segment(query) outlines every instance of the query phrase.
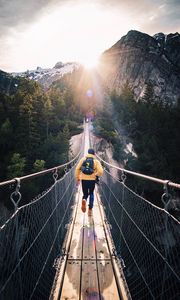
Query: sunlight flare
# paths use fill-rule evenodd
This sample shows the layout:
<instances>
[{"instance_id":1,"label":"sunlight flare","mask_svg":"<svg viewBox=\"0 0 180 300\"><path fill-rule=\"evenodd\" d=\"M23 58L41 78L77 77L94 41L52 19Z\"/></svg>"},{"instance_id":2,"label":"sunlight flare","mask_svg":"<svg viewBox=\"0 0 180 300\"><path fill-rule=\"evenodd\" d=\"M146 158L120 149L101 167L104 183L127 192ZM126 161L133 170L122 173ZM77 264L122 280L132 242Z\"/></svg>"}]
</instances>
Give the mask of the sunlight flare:
<instances>
[{"instance_id":1,"label":"sunlight flare","mask_svg":"<svg viewBox=\"0 0 180 300\"><path fill-rule=\"evenodd\" d=\"M115 11L113 9L109 10L96 3L84 3L83 1L79 1L76 5L71 3L52 6L48 11L44 10L44 14L37 21L32 23L30 26L18 27L12 29L10 39L6 40L6 46L9 50L8 60L4 64L11 65L12 71L22 71L25 65L29 69L36 68L37 66L46 67L52 67L57 61L70 62L74 61L79 62L89 69L94 68L98 62L98 58L104 50L109 48L113 43L117 41L124 31L126 32L130 26L130 20L127 16L123 16L123 12ZM121 23L120 30L119 29L119 19ZM112 29L115 29L112 35ZM109 40L106 36L110 36Z\"/></svg>"},{"instance_id":2,"label":"sunlight flare","mask_svg":"<svg viewBox=\"0 0 180 300\"><path fill-rule=\"evenodd\" d=\"M99 56L94 55L94 56L92 55L91 57L91 52L88 57L85 57L79 60L80 63L87 69L92 69L97 67L99 62L98 57Z\"/></svg>"}]
</instances>

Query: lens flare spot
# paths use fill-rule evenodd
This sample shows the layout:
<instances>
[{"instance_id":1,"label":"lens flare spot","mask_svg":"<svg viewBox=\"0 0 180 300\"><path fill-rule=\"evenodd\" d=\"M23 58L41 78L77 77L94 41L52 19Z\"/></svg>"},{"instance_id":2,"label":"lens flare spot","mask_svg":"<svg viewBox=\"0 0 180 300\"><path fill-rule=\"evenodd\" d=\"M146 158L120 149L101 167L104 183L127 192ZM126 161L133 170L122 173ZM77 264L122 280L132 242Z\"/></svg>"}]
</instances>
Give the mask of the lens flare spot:
<instances>
[{"instance_id":1,"label":"lens flare spot","mask_svg":"<svg viewBox=\"0 0 180 300\"><path fill-rule=\"evenodd\" d=\"M93 95L93 92L90 88L89 90L87 90L86 94L90 99Z\"/></svg>"}]
</instances>

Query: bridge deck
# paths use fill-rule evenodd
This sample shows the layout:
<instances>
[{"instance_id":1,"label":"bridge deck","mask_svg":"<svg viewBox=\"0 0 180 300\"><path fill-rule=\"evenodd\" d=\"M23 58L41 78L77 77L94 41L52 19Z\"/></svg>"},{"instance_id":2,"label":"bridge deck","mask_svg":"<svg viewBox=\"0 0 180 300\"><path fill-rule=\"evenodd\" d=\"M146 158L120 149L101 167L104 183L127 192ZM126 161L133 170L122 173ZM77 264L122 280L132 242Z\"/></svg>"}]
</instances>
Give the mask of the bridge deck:
<instances>
[{"instance_id":1,"label":"bridge deck","mask_svg":"<svg viewBox=\"0 0 180 300\"><path fill-rule=\"evenodd\" d=\"M92 217L88 217L87 212L82 214L81 207L81 202L82 196L79 192L77 199L77 207L69 245L69 249L63 274L60 275L57 281L56 288L53 299L61 299L65 300L74 299L84 300L86 299L113 300L120 299L112 264L111 255L109 249L103 224L102 215L100 209L100 205L95 192L95 200ZM61 290L59 293L58 289L61 285Z\"/></svg>"},{"instance_id":2,"label":"bridge deck","mask_svg":"<svg viewBox=\"0 0 180 300\"><path fill-rule=\"evenodd\" d=\"M95 198L93 212L93 216L89 218L87 212L82 214L81 207L81 202L82 196L81 189L79 186L76 198L76 204L73 213L73 221L68 231L68 237L66 243L66 253L64 261L61 261L58 268L55 280L54 289L51 299L56 300L62 299L63 300L89 300L106 300L131 299L123 274L117 266L115 259L112 255L113 253L111 241L104 223L104 212L99 200L99 196L97 190L95 192ZM85 123L84 126L85 134L84 151L84 155L86 155L89 147L89 124Z\"/></svg>"}]
</instances>

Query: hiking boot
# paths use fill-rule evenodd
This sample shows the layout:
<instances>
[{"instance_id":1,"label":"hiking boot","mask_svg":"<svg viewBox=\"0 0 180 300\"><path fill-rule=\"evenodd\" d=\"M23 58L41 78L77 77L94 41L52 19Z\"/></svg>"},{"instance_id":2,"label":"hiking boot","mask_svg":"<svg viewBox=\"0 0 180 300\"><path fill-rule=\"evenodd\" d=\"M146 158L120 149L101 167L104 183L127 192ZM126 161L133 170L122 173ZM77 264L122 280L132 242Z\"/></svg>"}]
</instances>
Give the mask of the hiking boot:
<instances>
[{"instance_id":1,"label":"hiking boot","mask_svg":"<svg viewBox=\"0 0 180 300\"><path fill-rule=\"evenodd\" d=\"M88 211L88 216L92 216L92 209L89 208Z\"/></svg>"},{"instance_id":2,"label":"hiking boot","mask_svg":"<svg viewBox=\"0 0 180 300\"><path fill-rule=\"evenodd\" d=\"M82 203L81 209L84 214L86 211L86 200L84 199L83 198Z\"/></svg>"}]
</instances>

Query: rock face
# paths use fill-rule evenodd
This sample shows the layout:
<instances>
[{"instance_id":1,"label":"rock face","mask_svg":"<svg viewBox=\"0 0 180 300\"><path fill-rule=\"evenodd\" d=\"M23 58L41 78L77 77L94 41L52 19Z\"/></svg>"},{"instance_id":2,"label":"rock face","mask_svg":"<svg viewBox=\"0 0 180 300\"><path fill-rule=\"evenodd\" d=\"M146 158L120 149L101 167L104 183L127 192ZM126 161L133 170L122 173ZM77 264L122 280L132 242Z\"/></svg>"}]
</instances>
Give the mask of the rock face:
<instances>
[{"instance_id":1,"label":"rock face","mask_svg":"<svg viewBox=\"0 0 180 300\"><path fill-rule=\"evenodd\" d=\"M155 97L164 101L165 102L176 103L178 98L180 97L180 37L179 33L165 35L161 33L156 34L152 37L147 34L136 31L129 31L127 35L122 37L120 41L119 41L109 49L103 53L101 57L100 72L110 90L116 90L117 93L120 93L123 86L128 82L133 89L135 94L136 100L143 96L147 83L153 83Z\"/></svg>"}]
</instances>

